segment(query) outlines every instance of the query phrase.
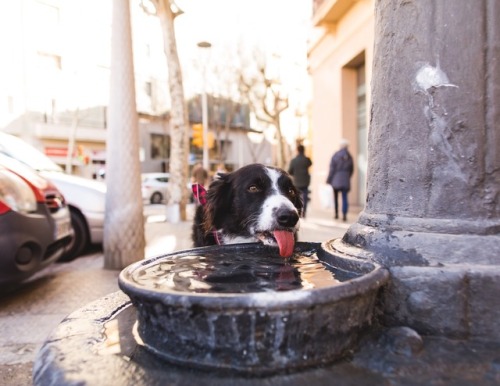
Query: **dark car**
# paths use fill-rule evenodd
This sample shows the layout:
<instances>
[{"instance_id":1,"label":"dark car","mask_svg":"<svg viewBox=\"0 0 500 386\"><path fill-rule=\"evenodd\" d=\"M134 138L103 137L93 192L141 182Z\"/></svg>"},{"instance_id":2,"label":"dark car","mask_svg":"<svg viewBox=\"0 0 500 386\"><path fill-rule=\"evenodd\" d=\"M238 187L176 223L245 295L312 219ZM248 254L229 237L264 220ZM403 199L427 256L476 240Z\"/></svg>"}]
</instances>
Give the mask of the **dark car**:
<instances>
[{"instance_id":1,"label":"dark car","mask_svg":"<svg viewBox=\"0 0 500 386\"><path fill-rule=\"evenodd\" d=\"M69 249L61 260L69 261L83 254L90 245L99 245L103 242L105 209L105 199L106 185L102 182L64 173L62 169L44 154L20 138L0 131L0 153L8 156L30 167L52 182L64 196L69 207L73 227L75 235Z\"/></svg>"},{"instance_id":2,"label":"dark car","mask_svg":"<svg viewBox=\"0 0 500 386\"><path fill-rule=\"evenodd\" d=\"M21 164L17 165L11 161L7 161L0 155L0 290L8 289L26 279L61 258L72 241L73 235L70 213L63 196L54 185L31 169Z\"/></svg>"}]
</instances>

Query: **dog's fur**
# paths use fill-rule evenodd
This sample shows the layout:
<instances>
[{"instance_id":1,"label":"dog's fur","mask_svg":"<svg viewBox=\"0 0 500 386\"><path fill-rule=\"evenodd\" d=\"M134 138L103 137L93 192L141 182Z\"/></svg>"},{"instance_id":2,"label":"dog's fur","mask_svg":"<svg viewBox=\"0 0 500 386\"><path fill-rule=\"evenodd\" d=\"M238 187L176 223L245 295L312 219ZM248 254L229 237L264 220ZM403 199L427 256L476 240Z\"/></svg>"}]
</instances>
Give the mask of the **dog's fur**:
<instances>
[{"instance_id":1,"label":"dog's fur","mask_svg":"<svg viewBox=\"0 0 500 386\"><path fill-rule=\"evenodd\" d=\"M261 242L266 245L279 246L273 234L274 231L288 231L293 233L296 241L300 217L303 206L300 193L294 185L290 177L284 170L265 166L261 164L250 164L231 173L220 174L218 178L211 183L206 195L206 204L197 208L192 229L192 236L195 247L220 244L233 244L238 243Z\"/></svg>"}]
</instances>

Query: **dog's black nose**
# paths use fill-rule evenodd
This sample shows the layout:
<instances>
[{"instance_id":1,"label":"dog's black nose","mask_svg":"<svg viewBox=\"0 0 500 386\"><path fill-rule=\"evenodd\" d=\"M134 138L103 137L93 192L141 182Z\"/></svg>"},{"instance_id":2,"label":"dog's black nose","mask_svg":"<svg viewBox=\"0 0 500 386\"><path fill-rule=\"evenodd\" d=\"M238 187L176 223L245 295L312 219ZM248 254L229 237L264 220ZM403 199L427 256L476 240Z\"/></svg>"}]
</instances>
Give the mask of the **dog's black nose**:
<instances>
[{"instance_id":1,"label":"dog's black nose","mask_svg":"<svg viewBox=\"0 0 500 386\"><path fill-rule=\"evenodd\" d=\"M289 209L283 208L278 210L276 214L277 216L277 220L278 224L284 227L291 227L295 226L299 219L299 218L298 214L294 211L293 211Z\"/></svg>"}]
</instances>

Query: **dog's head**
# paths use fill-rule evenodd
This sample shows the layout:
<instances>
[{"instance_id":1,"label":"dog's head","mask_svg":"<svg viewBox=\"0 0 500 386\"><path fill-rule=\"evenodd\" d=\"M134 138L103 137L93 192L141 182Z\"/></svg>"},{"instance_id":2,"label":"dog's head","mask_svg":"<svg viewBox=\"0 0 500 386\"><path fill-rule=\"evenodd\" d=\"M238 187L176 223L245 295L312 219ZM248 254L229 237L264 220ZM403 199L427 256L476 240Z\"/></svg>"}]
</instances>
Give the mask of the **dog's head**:
<instances>
[{"instance_id":1,"label":"dog's head","mask_svg":"<svg viewBox=\"0 0 500 386\"><path fill-rule=\"evenodd\" d=\"M290 256L293 250L299 225L299 219L303 206L301 196L287 173L283 170L258 164L252 164L227 174L223 174L210 185L207 194L207 202L205 208L205 219L203 225L205 232L218 231L222 238L223 243L240 243L260 241L266 245L279 247L281 256Z\"/></svg>"}]
</instances>

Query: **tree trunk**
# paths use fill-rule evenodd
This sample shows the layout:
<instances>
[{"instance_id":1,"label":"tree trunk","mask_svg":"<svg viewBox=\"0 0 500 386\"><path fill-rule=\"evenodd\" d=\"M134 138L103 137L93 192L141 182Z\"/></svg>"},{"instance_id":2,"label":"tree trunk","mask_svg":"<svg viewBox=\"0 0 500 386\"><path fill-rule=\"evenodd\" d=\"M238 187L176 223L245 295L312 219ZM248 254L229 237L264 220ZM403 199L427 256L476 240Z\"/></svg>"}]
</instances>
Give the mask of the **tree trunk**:
<instances>
[{"instance_id":1,"label":"tree trunk","mask_svg":"<svg viewBox=\"0 0 500 386\"><path fill-rule=\"evenodd\" d=\"M68 148L66 160L65 170L67 174L73 174L73 159L75 147L76 137L76 133L79 122L79 107L73 112L72 119L72 123L70 128L70 132L68 140Z\"/></svg>"},{"instance_id":2,"label":"tree trunk","mask_svg":"<svg viewBox=\"0 0 500 386\"><path fill-rule=\"evenodd\" d=\"M106 174L107 186L104 237L104 267L110 269L122 269L131 264L144 258L145 243L143 210L141 190L139 150L138 116L136 106L130 18L130 9L129 0L114 0L113 5L110 98L109 100L107 137Z\"/></svg>"},{"instance_id":3,"label":"tree trunk","mask_svg":"<svg viewBox=\"0 0 500 386\"><path fill-rule=\"evenodd\" d=\"M277 137L277 165L279 168L286 169L286 162L287 162L286 158L285 149L285 139L283 136L280 124L279 114L275 120L275 125Z\"/></svg>"},{"instance_id":4,"label":"tree trunk","mask_svg":"<svg viewBox=\"0 0 500 386\"><path fill-rule=\"evenodd\" d=\"M170 170L170 177L169 188L170 192L168 204L180 204L180 216L182 220L186 220L186 206L188 199L188 192L187 188L188 178L189 131L187 107L185 103L181 68L178 56L176 42L174 26L174 15L171 9L169 0L153 0L162 27L164 42L164 48L167 60L169 79L169 88L171 99L170 133L171 137Z\"/></svg>"}]
</instances>

